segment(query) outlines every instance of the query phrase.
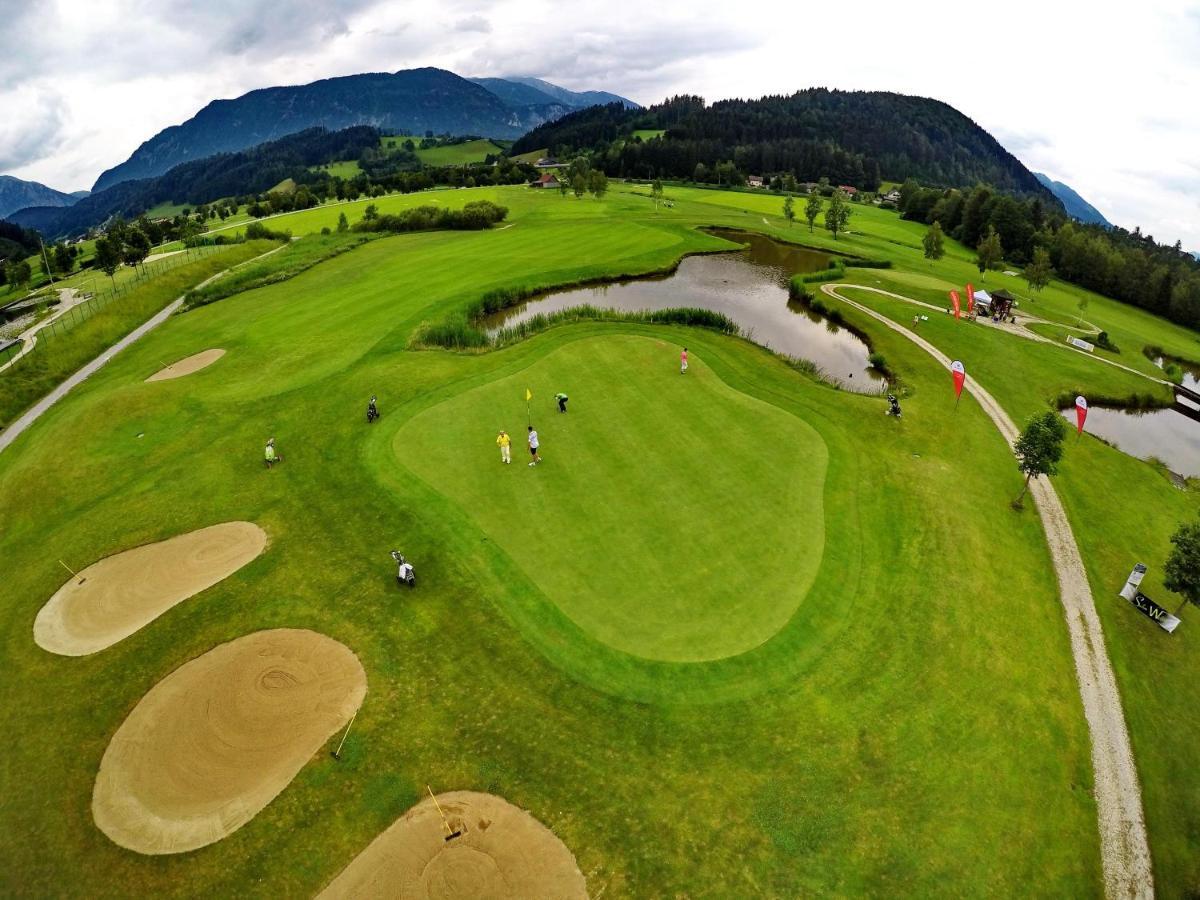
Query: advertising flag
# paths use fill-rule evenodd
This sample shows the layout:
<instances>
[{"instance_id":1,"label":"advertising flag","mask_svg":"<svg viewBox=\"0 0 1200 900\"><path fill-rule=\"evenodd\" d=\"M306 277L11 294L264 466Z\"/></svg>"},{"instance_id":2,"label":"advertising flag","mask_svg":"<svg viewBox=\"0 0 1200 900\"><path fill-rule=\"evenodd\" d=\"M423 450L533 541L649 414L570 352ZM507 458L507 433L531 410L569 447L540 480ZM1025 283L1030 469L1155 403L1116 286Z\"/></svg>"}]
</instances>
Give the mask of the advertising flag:
<instances>
[{"instance_id":1,"label":"advertising flag","mask_svg":"<svg viewBox=\"0 0 1200 900\"><path fill-rule=\"evenodd\" d=\"M951 367L956 397L956 403L960 397L965 381L966 374L964 365L960 360L954 360Z\"/></svg>"},{"instance_id":2,"label":"advertising flag","mask_svg":"<svg viewBox=\"0 0 1200 900\"><path fill-rule=\"evenodd\" d=\"M974 315L975 301L973 285L969 283L966 285L967 305L967 309L968 315Z\"/></svg>"},{"instance_id":3,"label":"advertising flag","mask_svg":"<svg viewBox=\"0 0 1200 900\"><path fill-rule=\"evenodd\" d=\"M1088 404L1086 399L1082 396L1076 396L1075 404L1077 423L1077 434L1081 434L1084 428L1088 410Z\"/></svg>"},{"instance_id":4,"label":"advertising flag","mask_svg":"<svg viewBox=\"0 0 1200 900\"><path fill-rule=\"evenodd\" d=\"M956 290L952 290L949 292L952 303L954 316L956 319L960 319L961 315L961 311L959 294Z\"/></svg>"}]
</instances>

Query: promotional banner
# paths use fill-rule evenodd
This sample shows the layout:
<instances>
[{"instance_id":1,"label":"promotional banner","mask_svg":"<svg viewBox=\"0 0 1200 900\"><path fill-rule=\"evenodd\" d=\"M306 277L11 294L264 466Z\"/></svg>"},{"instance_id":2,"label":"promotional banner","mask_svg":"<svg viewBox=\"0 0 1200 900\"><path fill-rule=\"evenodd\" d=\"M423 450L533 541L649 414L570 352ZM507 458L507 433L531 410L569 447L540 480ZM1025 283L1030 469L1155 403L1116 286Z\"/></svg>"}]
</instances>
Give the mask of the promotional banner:
<instances>
[{"instance_id":1,"label":"promotional banner","mask_svg":"<svg viewBox=\"0 0 1200 900\"><path fill-rule=\"evenodd\" d=\"M974 315L975 301L974 289L972 284L968 283L966 286L967 304L967 309L968 315Z\"/></svg>"},{"instance_id":2,"label":"promotional banner","mask_svg":"<svg viewBox=\"0 0 1200 900\"><path fill-rule=\"evenodd\" d=\"M954 316L956 319L960 319L960 300L958 292L954 289L949 292L952 303Z\"/></svg>"},{"instance_id":3,"label":"promotional banner","mask_svg":"<svg viewBox=\"0 0 1200 900\"><path fill-rule=\"evenodd\" d=\"M1086 420L1088 409L1088 404L1086 399L1082 396L1076 396L1075 404L1077 423L1077 434L1081 434L1084 429L1084 425Z\"/></svg>"},{"instance_id":4,"label":"promotional banner","mask_svg":"<svg viewBox=\"0 0 1200 900\"><path fill-rule=\"evenodd\" d=\"M1164 630L1169 633L1173 633L1178 626L1181 620L1163 608L1139 591L1135 593L1131 602L1135 608L1154 621Z\"/></svg>"},{"instance_id":5,"label":"promotional banner","mask_svg":"<svg viewBox=\"0 0 1200 900\"><path fill-rule=\"evenodd\" d=\"M951 367L956 397L956 403L960 397L965 381L965 367L961 361L954 360Z\"/></svg>"}]
</instances>

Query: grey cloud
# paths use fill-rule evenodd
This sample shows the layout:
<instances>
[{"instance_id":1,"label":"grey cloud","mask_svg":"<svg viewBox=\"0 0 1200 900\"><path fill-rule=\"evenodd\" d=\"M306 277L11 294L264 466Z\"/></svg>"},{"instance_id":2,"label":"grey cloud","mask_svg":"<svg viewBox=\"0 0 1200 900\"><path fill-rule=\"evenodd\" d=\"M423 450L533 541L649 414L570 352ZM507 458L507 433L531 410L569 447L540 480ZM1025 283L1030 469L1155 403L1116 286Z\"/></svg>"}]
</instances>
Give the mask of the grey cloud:
<instances>
[{"instance_id":1,"label":"grey cloud","mask_svg":"<svg viewBox=\"0 0 1200 900\"><path fill-rule=\"evenodd\" d=\"M473 15L457 21L454 26L454 30L458 32L471 32L490 33L492 30L491 22L486 18L480 15Z\"/></svg>"},{"instance_id":2,"label":"grey cloud","mask_svg":"<svg viewBox=\"0 0 1200 900\"><path fill-rule=\"evenodd\" d=\"M1013 154L1019 154L1051 146L1051 142L1046 136L1033 132L1020 132L997 128L994 134L1000 143Z\"/></svg>"},{"instance_id":3,"label":"grey cloud","mask_svg":"<svg viewBox=\"0 0 1200 900\"><path fill-rule=\"evenodd\" d=\"M40 91L23 89L0 96L0 108L6 112L0 124L0 172L15 169L51 155L62 144L63 130L63 103L60 97Z\"/></svg>"}]
</instances>

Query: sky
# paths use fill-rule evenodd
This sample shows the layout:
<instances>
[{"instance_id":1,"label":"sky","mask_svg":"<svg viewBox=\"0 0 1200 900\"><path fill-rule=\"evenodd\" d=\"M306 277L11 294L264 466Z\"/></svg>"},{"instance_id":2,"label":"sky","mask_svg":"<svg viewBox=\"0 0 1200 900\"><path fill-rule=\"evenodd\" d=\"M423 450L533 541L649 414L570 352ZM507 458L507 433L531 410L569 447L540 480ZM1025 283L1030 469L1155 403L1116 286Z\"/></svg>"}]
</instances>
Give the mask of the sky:
<instances>
[{"instance_id":1,"label":"sky","mask_svg":"<svg viewBox=\"0 0 1200 900\"><path fill-rule=\"evenodd\" d=\"M943 99L987 129L1030 168L1067 183L1115 223L1200 251L1200 43L1200 0L1140 0L1136 3L1012 0L1004 4L856 0L851 17L843 3L779 2L577 0L556 8L526 0L205 0L0 1L0 172L68 191L89 188L102 170L125 160L139 144L163 128L184 121L213 99L235 97L252 89L349 74L433 65L467 76L534 75L573 89L606 89L648 105L678 92L716 99L787 93L810 86L899 92Z\"/></svg>"}]
</instances>

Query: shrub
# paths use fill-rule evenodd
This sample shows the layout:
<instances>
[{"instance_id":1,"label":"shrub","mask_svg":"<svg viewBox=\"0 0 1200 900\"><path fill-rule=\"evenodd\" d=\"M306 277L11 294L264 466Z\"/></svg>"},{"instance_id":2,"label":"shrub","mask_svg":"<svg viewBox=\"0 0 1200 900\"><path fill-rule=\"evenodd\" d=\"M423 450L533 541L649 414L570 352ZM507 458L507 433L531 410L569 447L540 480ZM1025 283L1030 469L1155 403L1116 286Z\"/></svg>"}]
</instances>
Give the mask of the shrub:
<instances>
[{"instance_id":1,"label":"shrub","mask_svg":"<svg viewBox=\"0 0 1200 900\"><path fill-rule=\"evenodd\" d=\"M892 261L887 259L860 259L848 258L843 261L844 267L856 268L889 269L892 267Z\"/></svg>"},{"instance_id":2,"label":"shrub","mask_svg":"<svg viewBox=\"0 0 1200 900\"><path fill-rule=\"evenodd\" d=\"M291 236L291 231L276 231L272 230L260 222L252 222L246 226L244 234L247 240L267 239L268 240L290 240Z\"/></svg>"},{"instance_id":3,"label":"shrub","mask_svg":"<svg viewBox=\"0 0 1200 900\"><path fill-rule=\"evenodd\" d=\"M1110 352L1116 353L1120 353L1120 349L1110 341L1109 337L1106 331L1100 331L1096 337L1095 342L1097 346Z\"/></svg>"},{"instance_id":4,"label":"shrub","mask_svg":"<svg viewBox=\"0 0 1200 900\"><path fill-rule=\"evenodd\" d=\"M885 357L880 352L871 352L868 357L869 366L882 373L887 372L887 363Z\"/></svg>"},{"instance_id":5,"label":"shrub","mask_svg":"<svg viewBox=\"0 0 1200 900\"><path fill-rule=\"evenodd\" d=\"M508 212L507 208L488 201L475 201L465 205L461 210L455 210L426 205L406 210L398 214L380 215L373 219L361 221L352 227L358 231L387 231L397 233L434 230L483 230L505 219Z\"/></svg>"}]
</instances>

